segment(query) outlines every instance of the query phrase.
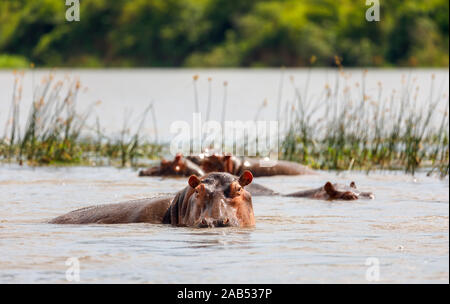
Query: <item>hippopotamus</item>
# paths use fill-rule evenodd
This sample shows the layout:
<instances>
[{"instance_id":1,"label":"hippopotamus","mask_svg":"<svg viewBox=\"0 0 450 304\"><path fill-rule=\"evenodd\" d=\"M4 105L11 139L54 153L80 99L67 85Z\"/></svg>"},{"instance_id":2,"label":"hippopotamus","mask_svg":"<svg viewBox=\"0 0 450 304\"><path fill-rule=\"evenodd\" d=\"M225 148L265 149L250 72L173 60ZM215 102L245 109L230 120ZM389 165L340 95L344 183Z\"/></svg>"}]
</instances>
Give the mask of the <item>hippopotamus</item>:
<instances>
[{"instance_id":1,"label":"hippopotamus","mask_svg":"<svg viewBox=\"0 0 450 304\"><path fill-rule=\"evenodd\" d=\"M246 170L251 171L254 177L282 175L293 175L316 174L312 169L297 163L286 161L278 161L272 166L266 167L261 165L262 159L248 158L241 159L237 157L230 155L215 154L209 155L205 154L188 156L184 157L180 154L177 154L173 161L162 160L160 165L139 172L139 176L185 176L196 175L200 177L207 173L216 172L226 172L235 175L240 175Z\"/></svg>"},{"instance_id":2,"label":"hippopotamus","mask_svg":"<svg viewBox=\"0 0 450 304\"><path fill-rule=\"evenodd\" d=\"M251 171L255 177L269 176L282 175L296 175L317 174L313 170L305 166L298 163L288 161L280 160L276 161L275 165L271 166L261 166L261 159L245 158L242 163L238 171L236 172L237 174L242 171L247 170Z\"/></svg>"},{"instance_id":3,"label":"hippopotamus","mask_svg":"<svg viewBox=\"0 0 450 304\"><path fill-rule=\"evenodd\" d=\"M201 156L189 156L188 158L200 166L205 173L214 172L227 172L235 175L239 175L245 170L249 170L256 177L282 175L292 175L315 174L314 171L307 167L294 162L284 161L277 161L274 165L269 167L261 166L262 159L252 158L245 158L241 160L240 158L230 155L224 155L218 154L206 155L202 154Z\"/></svg>"},{"instance_id":4,"label":"hippopotamus","mask_svg":"<svg viewBox=\"0 0 450 304\"><path fill-rule=\"evenodd\" d=\"M189 155L185 156L185 158L199 166L201 166L202 162L204 158L204 154L199 154L201 155Z\"/></svg>"},{"instance_id":5,"label":"hippopotamus","mask_svg":"<svg viewBox=\"0 0 450 304\"><path fill-rule=\"evenodd\" d=\"M328 182L322 187L310 190L306 190L284 195L288 197L303 197L315 199L328 200L356 200L360 198L370 199L374 199L374 194L371 192L362 192L357 189L355 182L352 181L349 186Z\"/></svg>"},{"instance_id":6,"label":"hippopotamus","mask_svg":"<svg viewBox=\"0 0 450 304\"><path fill-rule=\"evenodd\" d=\"M73 211L49 221L53 224L89 224L93 223L104 224L138 223L143 222L157 224L170 224L174 226L199 227L223 227L227 226L242 227L251 227L255 225L255 221L252 203L252 195L244 188L252 182L254 176L248 171L244 171L239 177L226 173L218 172L207 174L200 178L195 175L191 175L188 180L188 185L174 196L144 199L121 203L87 207Z\"/></svg>"},{"instance_id":7,"label":"hippopotamus","mask_svg":"<svg viewBox=\"0 0 450 304\"><path fill-rule=\"evenodd\" d=\"M198 166L205 158L201 158L198 156L187 156L185 159L181 154L177 154L173 161L162 160L160 166L152 167L144 171L139 172L139 177L148 176L173 176L171 177L195 175L199 177L206 175L204 170ZM224 157L215 155L207 158L205 164L209 164L211 166L205 165L205 167L211 169L207 173L220 172L233 173L222 170L223 159L228 159L235 162L236 158L232 159L229 155ZM251 183L246 189L254 196L265 196L278 194L276 192L259 184Z\"/></svg>"},{"instance_id":8,"label":"hippopotamus","mask_svg":"<svg viewBox=\"0 0 450 304\"><path fill-rule=\"evenodd\" d=\"M328 182L323 186L319 188L300 191L288 194L282 194L271 189L256 183L252 183L252 184L246 187L246 190L251 193L252 196L273 196L296 197L301 197L314 199L327 200L347 200L368 199L374 199L375 197L372 192L362 192L357 189L356 184L353 180L348 187L346 185Z\"/></svg>"},{"instance_id":9,"label":"hippopotamus","mask_svg":"<svg viewBox=\"0 0 450 304\"><path fill-rule=\"evenodd\" d=\"M200 166L204 172L226 172L235 175L237 175L241 169L242 164L239 158L228 155L212 154L214 155L204 156L200 163Z\"/></svg>"},{"instance_id":10,"label":"hippopotamus","mask_svg":"<svg viewBox=\"0 0 450 304\"><path fill-rule=\"evenodd\" d=\"M191 161L185 158L181 154L177 154L173 161L162 160L159 166L152 167L146 170L142 170L139 172L139 176L191 176L189 175L203 176L205 173L198 165Z\"/></svg>"}]
</instances>

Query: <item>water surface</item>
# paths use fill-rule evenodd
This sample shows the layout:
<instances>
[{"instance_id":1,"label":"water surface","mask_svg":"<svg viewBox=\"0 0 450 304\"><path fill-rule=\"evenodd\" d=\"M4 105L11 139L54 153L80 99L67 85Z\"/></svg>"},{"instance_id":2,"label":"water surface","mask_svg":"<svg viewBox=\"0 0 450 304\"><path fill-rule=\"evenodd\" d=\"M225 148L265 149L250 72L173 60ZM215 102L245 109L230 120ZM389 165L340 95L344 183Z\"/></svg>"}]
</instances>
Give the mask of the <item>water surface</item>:
<instances>
[{"instance_id":1,"label":"water surface","mask_svg":"<svg viewBox=\"0 0 450 304\"><path fill-rule=\"evenodd\" d=\"M366 283L366 258L375 257L380 262L380 283L449 283L449 182L421 174L415 177L393 172L371 174L345 173L338 176L334 173L323 172L316 176L276 177L256 178L255 181L284 193L320 186L328 180L348 183L354 179L359 188L376 193L376 200L349 202L331 202L297 198L269 197L253 197L256 220L256 227L247 229L227 228L197 229L145 224L107 225L47 225L47 220L77 208L100 203L112 203L170 193L181 189L187 184L185 179L139 178L136 172L130 169L72 167L74 168L35 168L0 165L0 283L66 283L66 260L74 256L80 260L80 278L82 283L326 283Z\"/></svg>"}]
</instances>

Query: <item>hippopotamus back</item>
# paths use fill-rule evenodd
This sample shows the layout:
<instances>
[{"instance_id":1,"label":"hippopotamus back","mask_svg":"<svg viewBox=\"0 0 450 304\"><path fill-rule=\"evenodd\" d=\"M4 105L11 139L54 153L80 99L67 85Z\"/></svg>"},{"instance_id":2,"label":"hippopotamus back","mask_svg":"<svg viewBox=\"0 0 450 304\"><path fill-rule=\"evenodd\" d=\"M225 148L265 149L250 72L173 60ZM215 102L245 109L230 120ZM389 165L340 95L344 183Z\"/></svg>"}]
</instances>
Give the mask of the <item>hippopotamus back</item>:
<instances>
[{"instance_id":1,"label":"hippopotamus back","mask_svg":"<svg viewBox=\"0 0 450 304\"><path fill-rule=\"evenodd\" d=\"M178 154L173 161L162 160L160 164L157 166L152 167L145 170L141 170L139 173L139 177L148 176L169 176L178 177L182 176L187 177L193 175L202 176L206 173L200 168L200 166L189 160L185 158Z\"/></svg>"},{"instance_id":2,"label":"hippopotamus back","mask_svg":"<svg viewBox=\"0 0 450 304\"><path fill-rule=\"evenodd\" d=\"M161 197L159 198L155 198L143 199L120 203L91 206L75 210L51 220L50 223L55 224L88 224L92 223L101 224L140 223L138 222L155 223L162 223L165 215L172 201L172 197Z\"/></svg>"},{"instance_id":3,"label":"hippopotamus back","mask_svg":"<svg viewBox=\"0 0 450 304\"><path fill-rule=\"evenodd\" d=\"M253 177L248 170L238 177L227 173L211 173L200 178L194 175L189 177L188 186L178 192L175 196L136 200L128 202L87 207L73 211L49 221L53 224L111 224L138 223L171 224L175 226L206 227L222 227L227 226L248 227L254 225L254 217L251 194L243 188L252 182Z\"/></svg>"},{"instance_id":4,"label":"hippopotamus back","mask_svg":"<svg viewBox=\"0 0 450 304\"><path fill-rule=\"evenodd\" d=\"M283 175L295 175L316 174L313 170L303 165L294 162L279 160L272 166L261 166L261 161L263 160L258 159L246 158L242 163L242 165L239 170L236 174L240 174L240 171L249 170L256 177L268 176Z\"/></svg>"},{"instance_id":5,"label":"hippopotamus back","mask_svg":"<svg viewBox=\"0 0 450 304\"><path fill-rule=\"evenodd\" d=\"M360 198L370 199L374 199L375 195L371 192L363 192L358 190L356 186L355 182L351 182L349 186L341 184L334 184L327 182L324 186L315 189L300 191L293 193L285 195L291 197L301 197L317 199L332 200L356 200Z\"/></svg>"}]
</instances>

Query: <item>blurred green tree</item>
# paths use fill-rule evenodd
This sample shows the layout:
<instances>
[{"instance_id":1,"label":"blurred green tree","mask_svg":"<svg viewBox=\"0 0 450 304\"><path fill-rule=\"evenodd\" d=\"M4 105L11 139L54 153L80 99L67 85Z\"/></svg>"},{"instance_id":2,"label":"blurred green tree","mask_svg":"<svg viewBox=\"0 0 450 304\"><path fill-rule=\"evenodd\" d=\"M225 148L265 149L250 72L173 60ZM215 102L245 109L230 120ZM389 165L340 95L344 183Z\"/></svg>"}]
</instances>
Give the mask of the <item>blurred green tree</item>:
<instances>
[{"instance_id":1,"label":"blurred green tree","mask_svg":"<svg viewBox=\"0 0 450 304\"><path fill-rule=\"evenodd\" d=\"M1 0L0 5L0 56L20 56L22 64L28 60L42 66L86 66L90 67L109 66L125 67L144 66L307 66L312 55L317 58L316 66L334 66L334 55L340 55L345 66L392 66L397 65L448 66L449 48L449 5L447 0L385 1L381 2L381 22L369 22L365 21L366 1L340 0L180 0L81 0L81 22L66 22L65 17L66 6L63 0Z\"/></svg>"}]
</instances>

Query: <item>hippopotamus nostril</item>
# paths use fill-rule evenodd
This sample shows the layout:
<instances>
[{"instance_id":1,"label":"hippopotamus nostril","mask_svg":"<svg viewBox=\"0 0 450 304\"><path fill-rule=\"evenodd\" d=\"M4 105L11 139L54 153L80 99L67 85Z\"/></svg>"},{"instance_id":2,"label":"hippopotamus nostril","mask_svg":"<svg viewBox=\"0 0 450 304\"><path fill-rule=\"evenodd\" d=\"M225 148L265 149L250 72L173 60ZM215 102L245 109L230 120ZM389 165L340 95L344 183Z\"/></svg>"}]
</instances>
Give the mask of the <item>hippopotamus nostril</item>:
<instances>
[{"instance_id":1,"label":"hippopotamus nostril","mask_svg":"<svg viewBox=\"0 0 450 304\"><path fill-rule=\"evenodd\" d=\"M214 222L215 226L218 227L226 227L230 225L230 221L229 218L223 218L221 219L220 219Z\"/></svg>"},{"instance_id":2,"label":"hippopotamus nostril","mask_svg":"<svg viewBox=\"0 0 450 304\"><path fill-rule=\"evenodd\" d=\"M202 228L224 227L226 227L231 226L231 222L229 218L211 219L213 218L203 218L198 222L197 227Z\"/></svg>"},{"instance_id":3,"label":"hippopotamus nostril","mask_svg":"<svg viewBox=\"0 0 450 304\"><path fill-rule=\"evenodd\" d=\"M201 224L203 226L208 226L208 221L206 219L202 219Z\"/></svg>"},{"instance_id":4,"label":"hippopotamus nostril","mask_svg":"<svg viewBox=\"0 0 450 304\"><path fill-rule=\"evenodd\" d=\"M341 199L346 200L356 200L358 199L358 195L357 194L353 192L348 191L346 192L345 192L341 195Z\"/></svg>"}]
</instances>

